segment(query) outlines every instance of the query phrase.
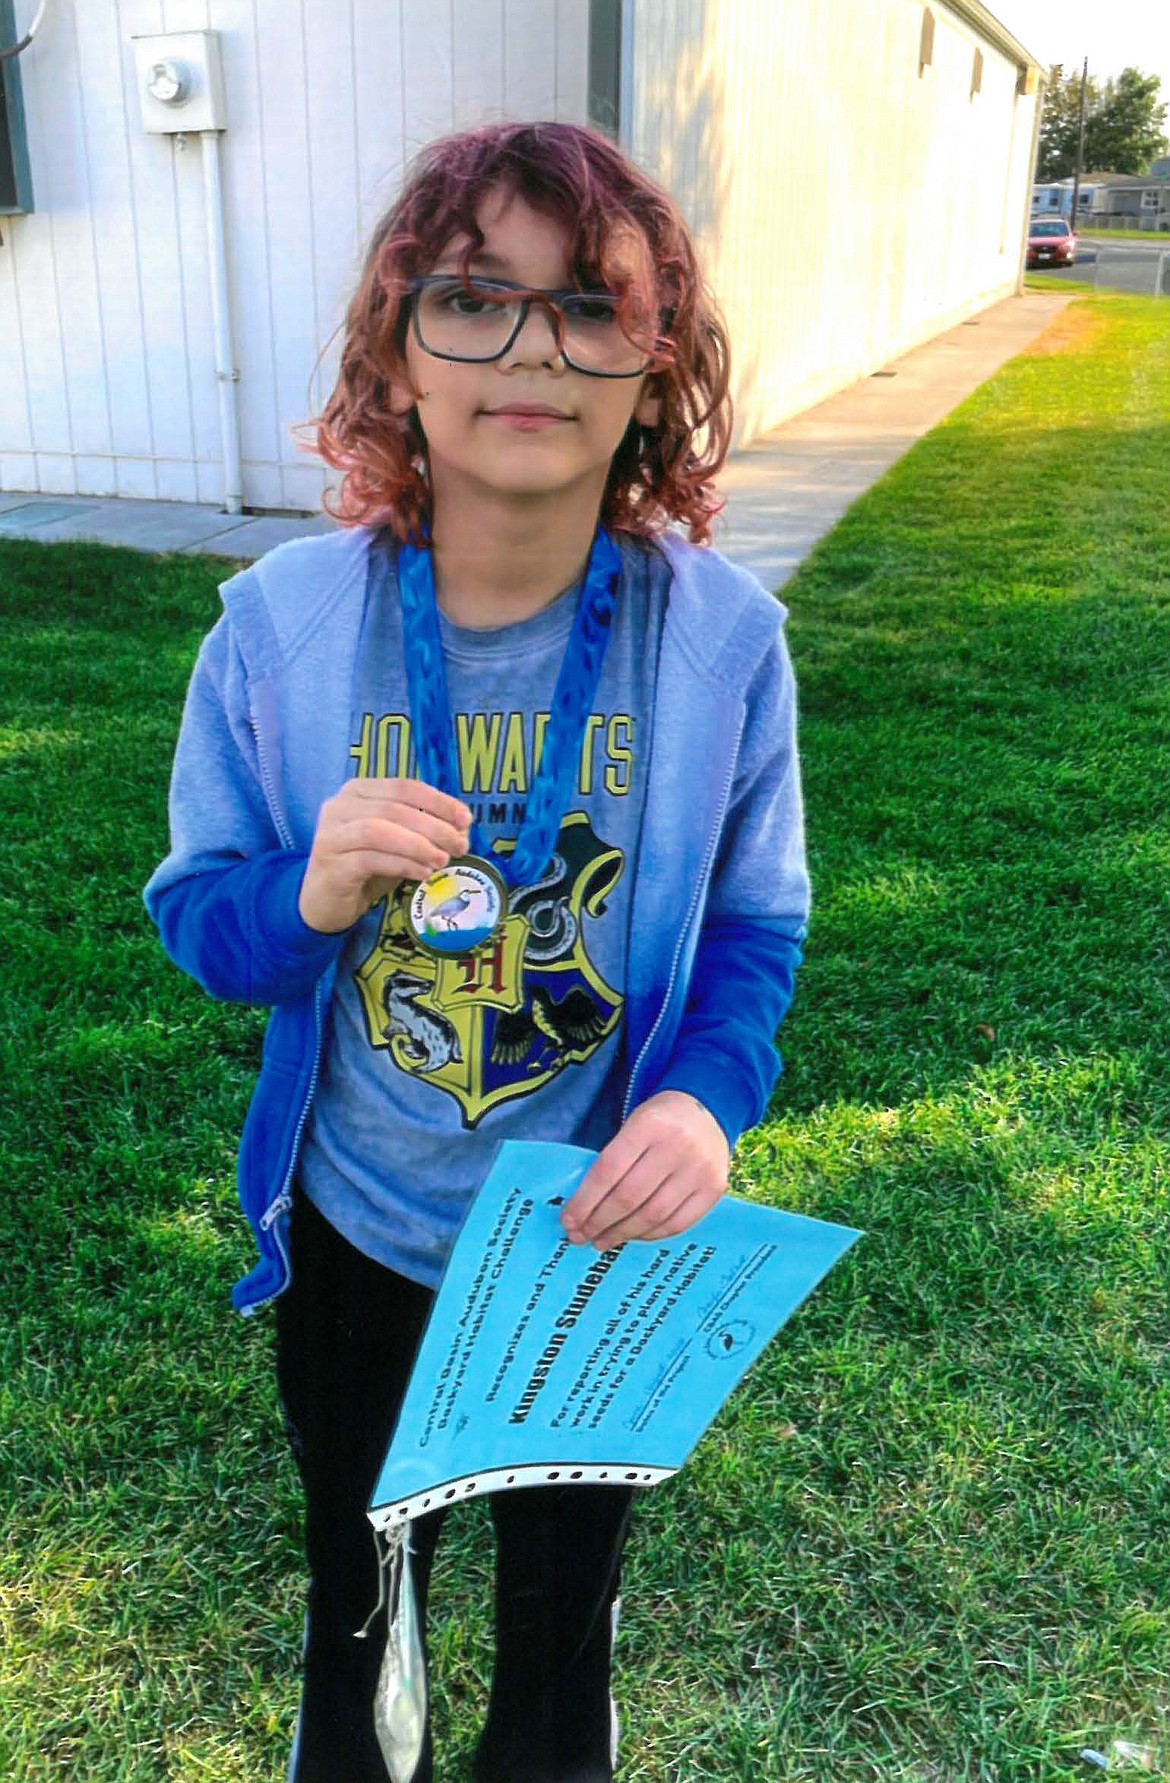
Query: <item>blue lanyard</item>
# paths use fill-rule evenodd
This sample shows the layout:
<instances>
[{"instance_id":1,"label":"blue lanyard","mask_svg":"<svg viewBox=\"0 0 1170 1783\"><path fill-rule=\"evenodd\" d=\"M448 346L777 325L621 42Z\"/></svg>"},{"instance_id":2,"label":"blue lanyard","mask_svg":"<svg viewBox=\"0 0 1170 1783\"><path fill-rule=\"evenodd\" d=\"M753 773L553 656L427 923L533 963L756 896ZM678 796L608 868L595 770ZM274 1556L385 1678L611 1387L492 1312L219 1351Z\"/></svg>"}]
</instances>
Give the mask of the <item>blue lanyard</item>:
<instances>
[{"instance_id":1,"label":"blue lanyard","mask_svg":"<svg viewBox=\"0 0 1170 1783\"><path fill-rule=\"evenodd\" d=\"M551 858L577 777L579 756L614 617L621 570L621 556L609 533L598 527L557 681L539 763L526 803L525 818L511 856L493 854L478 823L472 826L472 852L492 862L510 887L534 883ZM396 561L402 610L406 672L419 777L449 794L462 798L457 752L435 593L431 550L401 545Z\"/></svg>"}]
</instances>

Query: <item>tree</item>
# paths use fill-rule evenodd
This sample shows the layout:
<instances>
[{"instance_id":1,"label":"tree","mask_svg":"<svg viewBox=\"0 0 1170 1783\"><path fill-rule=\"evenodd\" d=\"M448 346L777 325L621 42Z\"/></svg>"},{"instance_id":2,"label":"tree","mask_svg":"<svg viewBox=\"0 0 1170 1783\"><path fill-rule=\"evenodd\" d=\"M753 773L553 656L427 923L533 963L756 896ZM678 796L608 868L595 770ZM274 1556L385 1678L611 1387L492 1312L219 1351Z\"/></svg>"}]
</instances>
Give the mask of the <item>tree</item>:
<instances>
[{"instance_id":1,"label":"tree","mask_svg":"<svg viewBox=\"0 0 1170 1783\"><path fill-rule=\"evenodd\" d=\"M1131 67L1123 70L1118 79L1105 82L1100 106L1086 123L1085 167L1134 175L1144 174L1155 158L1166 150L1167 140L1161 128L1167 116L1167 105L1159 103L1160 79Z\"/></svg>"},{"instance_id":2,"label":"tree","mask_svg":"<svg viewBox=\"0 0 1170 1783\"><path fill-rule=\"evenodd\" d=\"M1159 78L1128 67L1115 79L1099 82L1090 76L1086 86L1086 114L1083 170L1141 175L1168 144L1161 128L1167 114L1167 105L1159 103ZM1076 170L1081 77L1077 72L1066 75L1061 64L1052 67L1040 130L1040 148L1037 177L1041 182L1072 177Z\"/></svg>"},{"instance_id":3,"label":"tree","mask_svg":"<svg viewBox=\"0 0 1170 1783\"><path fill-rule=\"evenodd\" d=\"M1066 75L1061 63L1051 67L1041 124L1037 177L1042 183L1073 176L1076 168L1081 77L1079 72ZM1090 76L1086 89L1086 117L1100 102L1099 83Z\"/></svg>"}]
</instances>

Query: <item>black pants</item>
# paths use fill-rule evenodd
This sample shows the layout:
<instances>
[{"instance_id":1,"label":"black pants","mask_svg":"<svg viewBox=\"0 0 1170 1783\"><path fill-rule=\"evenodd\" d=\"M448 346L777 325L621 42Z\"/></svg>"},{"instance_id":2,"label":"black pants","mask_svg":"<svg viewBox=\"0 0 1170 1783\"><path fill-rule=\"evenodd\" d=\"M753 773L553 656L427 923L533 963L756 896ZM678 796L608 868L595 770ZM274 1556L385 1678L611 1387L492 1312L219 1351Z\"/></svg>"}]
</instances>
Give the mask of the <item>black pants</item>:
<instances>
[{"instance_id":1,"label":"black pants","mask_svg":"<svg viewBox=\"0 0 1170 1783\"><path fill-rule=\"evenodd\" d=\"M385 1620L379 1616L366 1639L354 1639L378 1600L377 1550L366 1513L433 1296L429 1290L371 1261L344 1240L298 1191L292 1218L293 1285L277 1302L278 1379L290 1441L306 1491L306 1546L310 1575L302 1704L291 1783L386 1783L387 1774L374 1734L372 1702L384 1650ZM480 1783L608 1783L611 1778L609 1686L612 1612L632 1502L628 1487L572 1486L514 1489L491 1496L496 1539L496 1656L489 1710L474 1764ZM414 1577L423 1629L431 1565L445 1510L417 1519L414 1526ZM414 1783L432 1783L430 1730Z\"/></svg>"}]
</instances>

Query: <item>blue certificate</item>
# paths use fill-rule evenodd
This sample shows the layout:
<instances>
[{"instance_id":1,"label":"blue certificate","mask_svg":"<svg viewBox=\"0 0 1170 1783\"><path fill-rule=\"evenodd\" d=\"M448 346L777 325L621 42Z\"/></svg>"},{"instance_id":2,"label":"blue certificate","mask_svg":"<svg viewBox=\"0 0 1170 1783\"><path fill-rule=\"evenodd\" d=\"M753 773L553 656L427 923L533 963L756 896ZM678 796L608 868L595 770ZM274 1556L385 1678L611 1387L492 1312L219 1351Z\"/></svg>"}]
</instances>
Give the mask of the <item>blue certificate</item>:
<instances>
[{"instance_id":1,"label":"blue certificate","mask_svg":"<svg viewBox=\"0 0 1170 1783\"><path fill-rule=\"evenodd\" d=\"M677 1471L765 1345L861 1233L847 1228L725 1197L692 1230L672 1239L632 1242L605 1252L567 1242L559 1218L597 1154L568 1145L506 1142L459 1235L435 1299L392 1440L371 1500L369 1518L381 1530L475 1494L552 1482L598 1482L650 1486Z\"/></svg>"}]
</instances>

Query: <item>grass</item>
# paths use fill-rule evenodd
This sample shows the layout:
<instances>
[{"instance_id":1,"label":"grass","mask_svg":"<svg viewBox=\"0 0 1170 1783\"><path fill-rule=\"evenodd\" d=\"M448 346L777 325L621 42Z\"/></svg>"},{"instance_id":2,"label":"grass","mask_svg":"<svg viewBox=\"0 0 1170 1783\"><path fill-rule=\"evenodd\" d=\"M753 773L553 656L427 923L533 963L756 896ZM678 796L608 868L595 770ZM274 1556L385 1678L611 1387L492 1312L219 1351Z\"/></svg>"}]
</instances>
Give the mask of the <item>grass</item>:
<instances>
[{"instance_id":1,"label":"grass","mask_svg":"<svg viewBox=\"0 0 1170 1783\"><path fill-rule=\"evenodd\" d=\"M682 1474L644 1500L628 1561L618 1676L630 1782L1070 1783L1091 1774L1078 1753L1124 1739L1168 1757L1170 1698L1170 631L1170 307L1113 296L1074 304L1032 352L1010 364L855 506L786 592L799 679L816 916L772 1116L740 1148L738 1188L759 1199L863 1226L868 1236L773 1347ZM234 1319L226 1295L250 1253L233 1205L233 1150L259 1057L262 1016L214 1005L166 964L137 900L164 843L166 779L185 677L216 606L214 561L12 541L1 545L4 869L3 1138L0 1499L10 1508L0 1570L0 1776L93 1783L255 1783L282 1775L295 1705L301 1586L297 1495L270 1383L270 1328ZM441 1552L435 1581L436 1727L448 1779L464 1778L489 1667L487 1517L471 1505Z\"/></svg>"},{"instance_id":2,"label":"grass","mask_svg":"<svg viewBox=\"0 0 1170 1783\"><path fill-rule=\"evenodd\" d=\"M1025 275L1024 288L1026 292L1049 295L1056 294L1064 296L1095 294L1096 289L1091 280L1072 280L1061 277L1058 281L1054 279L1051 272L1027 271Z\"/></svg>"},{"instance_id":3,"label":"grass","mask_svg":"<svg viewBox=\"0 0 1170 1783\"><path fill-rule=\"evenodd\" d=\"M1102 241L1107 241L1114 238L1133 239L1158 242L1160 236L1166 234L1165 230L1154 230L1135 227L1105 228L1079 224L1077 230L1078 237Z\"/></svg>"}]
</instances>

